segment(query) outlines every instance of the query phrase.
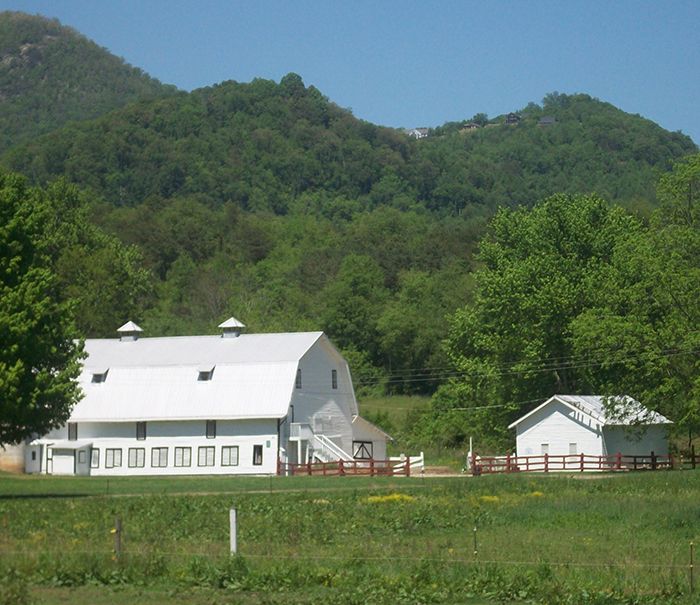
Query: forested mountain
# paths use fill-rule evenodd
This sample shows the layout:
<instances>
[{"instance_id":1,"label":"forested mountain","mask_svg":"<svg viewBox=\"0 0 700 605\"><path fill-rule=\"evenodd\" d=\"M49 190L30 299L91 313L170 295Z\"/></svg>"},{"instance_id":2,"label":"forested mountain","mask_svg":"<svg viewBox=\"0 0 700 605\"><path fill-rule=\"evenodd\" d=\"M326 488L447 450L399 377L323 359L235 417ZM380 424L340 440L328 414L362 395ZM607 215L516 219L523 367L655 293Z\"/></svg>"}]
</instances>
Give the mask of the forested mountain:
<instances>
[{"instance_id":1,"label":"forested mountain","mask_svg":"<svg viewBox=\"0 0 700 605\"><path fill-rule=\"evenodd\" d=\"M16 144L50 132L71 121L81 121L98 117L143 97L150 97L173 91L174 87L163 85L140 70L129 65L69 27L61 26L58 20L3 10L0 14L0 152Z\"/></svg>"},{"instance_id":2,"label":"forested mountain","mask_svg":"<svg viewBox=\"0 0 700 605\"><path fill-rule=\"evenodd\" d=\"M667 171L671 162L697 149L688 136L668 132L642 117L630 115L586 95L550 95L542 109L533 104L531 116L517 124L491 124L475 132L452 132L418 141L399 131L364 122L330 102L315 87L305 87L300 77L290 73L279 84L261 79L248 84L230 82L164 98L144 100L92 122L71 125L13 150L2 159L3 165L40 183L61 176L82 186L89 186L113 206L137 206L154 194L166 198L191 196L215 209L230 200L244 211L311 214L328 218L351 219L355 213L382 207L431 212L437 216L474 215L489 216L497 207L527 205L556 192L598 192L610 201L628 206L654 199L654 170ZM538 121L543 112L557 120L545 128Z\"/></svg>"}]
</instances>

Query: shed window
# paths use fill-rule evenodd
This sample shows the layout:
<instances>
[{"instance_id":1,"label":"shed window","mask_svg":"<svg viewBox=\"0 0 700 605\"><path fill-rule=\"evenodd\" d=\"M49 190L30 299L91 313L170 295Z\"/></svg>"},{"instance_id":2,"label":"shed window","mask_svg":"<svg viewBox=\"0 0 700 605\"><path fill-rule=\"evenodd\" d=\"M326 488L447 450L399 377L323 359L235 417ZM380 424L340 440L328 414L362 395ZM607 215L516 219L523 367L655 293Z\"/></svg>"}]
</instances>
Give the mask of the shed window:
<instances>
[{"instance_id":1,"label":"shed window","mask_svg":"<svg viewBox=\"0 0 700 605\"><path fill-rule=\"evenodd\" d=\"M147 431L146 422L137 422L136 425L136 439L139 440L145 440L147 435Z\"/></svg>"},{"instance_id":2,"label":"shed window","mask_svg":"<svg viewBox=\"0 0 700 605\"><path fill-rule=\"evenodd\" d=\"M137 468L145 466L145 448L129 448L128 453L128 466L132 468Z\"/></svg>"},{"instance_id":3,"label":"shed window","mask_svg":"<svg viewBox=\"0 0 700 605\"><path fill-rule=\"evenodd\" d=\"M577 450L577 443L570 443L569 446L569 454L571 455L575 455L578 453Z\"/></svg>"},{"instance_id":4,"label":"shed window","mask_svg":"<svg viewBox=\"0 0 700 605\"><path fill-rule=\"evenodd\" d=\"M337 389L338 387L337 374L337 370L333 369L331 375L332 389Z\"/></svg>"},{"instance_id":5,"label":"shed window","mask_svg":"<svg viewBox=\"0 0 700 605\"><path fill-rule=\"evenodd\" d=\"M302 387L302 376L301 369L298 369L297 372L295 385L296 389L301 389Z\"/></svg>"},{"instance_id":6,"label":"shed window","mask_svg":"<svg viewBox=\"0 0 700 605\"><path fill-rule=\"evenodd\" d=\"M77 423L68 423L67 427L68 429L68 440L71 441L76 441L78 438L78 427Z\"/></svg>"},{"instance_id":7,"label":"shed window","mask_svg":"<svg viewBox=\"0 0 700 605\"><path fill-rule=\"evenodd\" d=\"M107 448L105 454L105 468L114 468L122 466L122 452L121 448Z\"/></svg>"},{"instance_id":8,"label":"shed window","mask_svg":"<svg viewBox=\"0 0 700 605\"><path fill-rule=\"evenodd\" d=\"M541 455L548 455L549 453L549 444L541 444Z\"/></svg>"},{"instance_id":9,"label":"shed window","mask_svg":"<svg viewBox=\"0 0 700 605\"><path fill-rule=\"evenodd\" d=\"M254 445L253 452L253 465L263 465L263 445Z\"/></svg>"},{"instance_id":10,"label":"shed window","mask_svg":"<svg viewBox=\"0 0 700 605\"><path fill-rule=\"evenodd\" d=\"M174 467L191 467L191 447L175 447L175 453Z\"/></svg>"},{"instance_id":11,"label":"shed window","mask_svg":"<svg viewBox=\"0 0 700 605\"><path fill-rule=\"evenodd\" d=\"M217 429L217 425L216 420L206 420L206 439L212 439L216 438Z\"/></svg>"},{"instance_id":12,"label":"shed window","mask_svg":"<svg viewBox=\"0 0 700 605\"><path fill-rule=\"evenodd\" d=\"M202 467L209 466L214 466L215 462L215 447L211 446L204 447L199 447L198 452L198 466Z\"/></svg>"},{"instance_id":13,"label":"shed window","mask_svg":"<svg viewBox=\"0 0 700 605\"><path fill-rule=\"evenodd\" d=\"M223 446L222 449L222 459L221 466L238 466L238 456L239 450L238 446Z\"/></svg>"},{"instance_id":14,"label":"shed window","mask_svg":"<svg viewBox=\"0 0 700 605\"><path fill-rule=\"evenodd\" d=\"M167 467L168 449L167 447L162 447L158 448L151 448L152 457L151 466L154 467Z\"/></svg>"},{"instance_id":15,"label":"shed window","mask_svg":"<svg viewBox=\"0 0 700 605\"><path fill-rule=\"evenodd\" d=\"M91 468L99 468L99 466L100 450L97 448L93 448L91 452Z\"/></svg>"}]
</instances>

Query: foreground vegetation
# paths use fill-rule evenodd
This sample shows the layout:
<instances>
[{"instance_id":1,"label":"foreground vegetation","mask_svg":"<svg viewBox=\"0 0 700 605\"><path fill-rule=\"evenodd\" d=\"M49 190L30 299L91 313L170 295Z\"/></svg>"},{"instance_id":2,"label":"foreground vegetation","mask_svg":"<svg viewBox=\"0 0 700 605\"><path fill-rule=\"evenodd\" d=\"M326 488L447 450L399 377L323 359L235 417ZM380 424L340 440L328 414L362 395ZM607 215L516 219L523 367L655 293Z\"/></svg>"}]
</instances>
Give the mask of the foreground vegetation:
<instances>
[{"instance_id":1,"label":"foreground vegetation","mask_svg":"<svg viewBox=\"0 0 700 605\"><path fill-rule=\"evenodd\" d=\"M0 575L4 602L20 602L31 594L47 602L58 602L65 593L58 588L82 587L76 594L94 602L118 588L137 600L148 594L167 594L170 603L186 594L195 602L264 602L420 603L526 602L531 603L689 603L689 547L700 533L697 503L700 493L700 472L662 472L619 475L551 476L521 476L439 479L272 479L240 479L241 489L228 494L157 494L167 482L172 493L202 487L191 480L169 479L153 486L155 494L127 497L22 497L29 483L43 484L43 479L3 480L3 496L0 513L4 521L0 553ZM239 513L238 556L229 556L228 510L234 506ZM115 518L122 518L121 554L113 553ZM125 478L121 485L142 493L144 483ZM71 478L64 483L74 490L90 483ZM240 480L228 478L230 486Z\"/></svg>"}]
</instances>

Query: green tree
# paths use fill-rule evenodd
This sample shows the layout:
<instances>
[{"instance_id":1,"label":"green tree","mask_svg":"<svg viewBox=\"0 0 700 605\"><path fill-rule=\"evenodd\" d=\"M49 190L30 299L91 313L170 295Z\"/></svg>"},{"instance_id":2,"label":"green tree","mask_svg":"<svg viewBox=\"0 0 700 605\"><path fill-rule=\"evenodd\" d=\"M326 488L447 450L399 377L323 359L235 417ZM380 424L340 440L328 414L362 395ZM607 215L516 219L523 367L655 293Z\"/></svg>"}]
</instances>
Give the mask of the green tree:
<instances>
[{"instance_id":1,"label":"green tree","mask_svg":"<svg viewBox=\"0 0 700 605\"><path fill-rule=\"evenodd\" d=\"M573 342L577 356L593 361L588 370L588 381L602 392L629 394L642 402L647 408L658 411L672 419L679 430L697 434L700 430L700 324L700 313L697 302L700 298L700 210L699 206L700 155L695 155L676 165L674 171L659 178L659 196L665 204L653 215L649 229L641 231L617 248L610 267L592 277L595 287L593 304L572 323Z\"/></svg>"},{"instance_id":2,"label":"green tree","mask_svg":"<svg viewBox=\"0 0 700 605\"><path fill-rule=\"evenodd\" d=\"M74 340L76 333L72 319L71 304L60 302L56 276L52 271L45 233L50 229L51 211L40 192L27 188L23 179L13 175L0 175L0 444L15 444L35 433L42 434L65 423L73 406L81 396L76 380L79 374L82 345Z\"/></svg>"},{"instance_id":3,"label":"green tree","mask_svg":"<svg viewBox=\"0 0 700 605\"><path fill-rule=\"evenodd\" d=\"M484 266L477 274L477 294L474 306L460 310L453 316L448 341L448 353L455 368L463 377L442 388L433 401L436 414L446 413L455 408L466 408L464 423L479 426L480 432L504 443L511 440L507 425L537 401L557 393L566 394L586 389L585 376L572 361L572 321L592 304L594 283L588 278L593 274L599 275L610 263L616 246L641 228L636 220L597 197L557 195L547 199L531 209L501 210L492 221L490 235L482 242L480 256Z\"/></svg>"}]
</instances>

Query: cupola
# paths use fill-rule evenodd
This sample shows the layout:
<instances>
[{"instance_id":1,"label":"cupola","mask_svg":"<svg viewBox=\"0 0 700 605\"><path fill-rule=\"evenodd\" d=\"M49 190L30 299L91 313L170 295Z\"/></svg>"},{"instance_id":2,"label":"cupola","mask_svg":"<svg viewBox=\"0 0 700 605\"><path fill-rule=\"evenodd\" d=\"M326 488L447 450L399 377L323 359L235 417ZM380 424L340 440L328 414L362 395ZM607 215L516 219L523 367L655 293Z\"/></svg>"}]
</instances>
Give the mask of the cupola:
<instances>
[{"instance_id":1,"label":"cupola","mask_svg":"<svg viewBox=\"0 0 700 605\"><path fill-rule=\"evenodd\" d=\"M143 331L138 325L131 321L129 321L122 326L117 330L120 335L120 341L125 342L138 340L140 335Z\"/></svg>"},{"instance_id":2,"label":"cupola","mask_svg":"<svg viewBox=\"0 0 700 605\"><path fill-rule=\"evenodd\" d=\"M246 327L245 325L235 318L233 316L218 326L220 328L223 330L222 335L223 338L234 338L240 336L242 329Z\"/></svg>"}]
</instances>

